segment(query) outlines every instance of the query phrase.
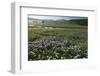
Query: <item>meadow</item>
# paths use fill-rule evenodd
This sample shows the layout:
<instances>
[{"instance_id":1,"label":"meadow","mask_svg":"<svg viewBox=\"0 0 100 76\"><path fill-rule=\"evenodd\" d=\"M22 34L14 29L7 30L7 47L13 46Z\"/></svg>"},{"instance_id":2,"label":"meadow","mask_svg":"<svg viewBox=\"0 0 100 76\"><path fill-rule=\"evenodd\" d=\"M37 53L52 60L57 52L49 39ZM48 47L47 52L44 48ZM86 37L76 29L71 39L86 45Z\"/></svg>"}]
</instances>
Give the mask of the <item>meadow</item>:
<instances>
[{"instance_id":1,"label":"meadow","mask_svg":"<svg viewBox=\"0 0 100 76\"><path fill-rule=\"evenodd\" d=\"M38 24L34 26L28 26L28 59L29 61L36 60L49 60L66 59L77 59L88 58L88 32L87 28L88 29L87 25L83 25L72 22L50 22L52 23L48 23Z\"/></svg>"}]
</instances>

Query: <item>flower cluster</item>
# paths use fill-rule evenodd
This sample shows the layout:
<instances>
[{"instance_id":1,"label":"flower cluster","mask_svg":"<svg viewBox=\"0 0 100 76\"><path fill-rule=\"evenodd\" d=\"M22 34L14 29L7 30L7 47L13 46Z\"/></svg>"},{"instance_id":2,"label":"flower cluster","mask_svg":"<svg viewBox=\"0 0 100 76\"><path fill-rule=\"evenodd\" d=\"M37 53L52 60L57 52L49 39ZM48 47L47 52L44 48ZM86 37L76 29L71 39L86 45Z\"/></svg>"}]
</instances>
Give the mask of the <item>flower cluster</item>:
<instances>
[{"instance_id":1,"label":"flower cluster","mask_svg":"<svg viewBox=\"0 0 100 76\"><path fill-rule=\"evenodd\" d=\"M55 36L51 36L49 37L44 37L40 39L38 39L34 41L29 41L28 44L28 60L48 60L63 59L70 59L74 58L72 59L81 58L87 58L87 48L83 49L83 47L82 47L74 42L75 41L69 40L65 39L67 40L58 40Z\"/></svg>"}]
</instances>

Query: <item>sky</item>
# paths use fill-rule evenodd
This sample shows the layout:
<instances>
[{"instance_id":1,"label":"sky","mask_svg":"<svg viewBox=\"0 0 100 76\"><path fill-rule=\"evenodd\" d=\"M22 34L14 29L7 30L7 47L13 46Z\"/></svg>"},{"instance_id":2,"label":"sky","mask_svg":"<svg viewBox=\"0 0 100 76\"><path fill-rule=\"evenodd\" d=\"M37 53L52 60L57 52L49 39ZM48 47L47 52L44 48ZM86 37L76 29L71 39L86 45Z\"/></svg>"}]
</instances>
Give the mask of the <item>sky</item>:
<instances>
[{"instance_id":1,"label":"sky","mask_svg":"<svg viewBox=\"0 0 100 76\"><path fill-rule=\"evenodd\" d=\"M87 19L87 17L81 17L69 16L50 16L38 15L28 15L28 18L41 19L46 20L50 19L48 20L58 20L62 19L66 20L77 19Z\"/></svg>"}]
</instances>

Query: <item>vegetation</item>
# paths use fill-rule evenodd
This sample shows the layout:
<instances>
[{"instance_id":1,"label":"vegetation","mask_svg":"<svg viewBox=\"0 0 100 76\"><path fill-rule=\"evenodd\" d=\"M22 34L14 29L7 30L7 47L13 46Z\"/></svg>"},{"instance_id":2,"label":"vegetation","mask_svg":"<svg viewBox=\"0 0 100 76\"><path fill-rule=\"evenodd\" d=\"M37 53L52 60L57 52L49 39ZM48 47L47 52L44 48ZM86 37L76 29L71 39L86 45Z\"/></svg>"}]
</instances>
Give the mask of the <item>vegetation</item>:
<instances>
[{"instance_id":1,"label":"vegetation","mask_svg":"<svg viewBox=\"0 0 100 76\"><path fill-rule=\"evenodd\" d=\"M79 23L83 21L81 19L78 24L78 20L73 20L69 21L63 20L54 21L44 20L46 21L42 21L42 23L39 23L33 26L28 26L28 59L29 61L34 60L48 60L65 59L73 59L86 58L88 57L88 53L87 49L88 51L87 38L87 22L85 20L82 22L85 22L81 24Z\"/></svg>"}]
</instances>

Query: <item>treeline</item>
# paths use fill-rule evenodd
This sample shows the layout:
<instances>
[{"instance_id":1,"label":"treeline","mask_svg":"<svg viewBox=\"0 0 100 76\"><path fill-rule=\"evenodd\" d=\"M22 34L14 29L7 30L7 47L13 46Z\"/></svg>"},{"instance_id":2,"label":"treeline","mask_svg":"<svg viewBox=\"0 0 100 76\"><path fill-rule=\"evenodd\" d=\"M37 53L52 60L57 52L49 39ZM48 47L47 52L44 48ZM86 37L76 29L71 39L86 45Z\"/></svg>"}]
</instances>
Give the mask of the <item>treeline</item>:
<instances>
[{"instance_id":1,"label":"treeline","mask_svg":"<svg viewBox=\"0 0 100 76\"><path fill-rule=\"evenodd\" d=\"M76 19L74 20L70 20L71 23L75 23L80 25L84 25L87 26L88 24L88 19Z\"/></svg>"},{"instance_id":2,"label":"treeline","mask_svg":"<svg viewBox=\"0 0 100 76\"><path fill-rule=\"evenodd\" d=\"M54 25L55 23L56 25L63 24L61 25L65 24L63 25L68 24L66 25L70 24L68 25L72 24L70 25L75 24L86 26L88 25L88 19L71 19L73 20L70 20L66 21L68 20L63 20L51 21L47 20L49 21L44 21L45 24L53 25L52 24Z\"/></svg>"}]
</instances>

